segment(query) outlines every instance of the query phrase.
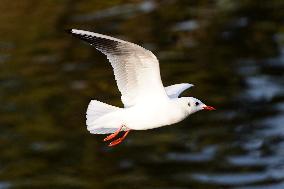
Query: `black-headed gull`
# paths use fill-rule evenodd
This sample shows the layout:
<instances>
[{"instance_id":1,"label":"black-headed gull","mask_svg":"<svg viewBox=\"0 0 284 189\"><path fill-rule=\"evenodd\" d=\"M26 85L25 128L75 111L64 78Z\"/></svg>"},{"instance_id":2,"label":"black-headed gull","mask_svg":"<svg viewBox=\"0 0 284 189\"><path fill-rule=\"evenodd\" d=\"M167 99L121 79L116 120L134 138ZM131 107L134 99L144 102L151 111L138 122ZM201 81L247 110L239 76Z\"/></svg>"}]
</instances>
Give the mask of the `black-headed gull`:
<instances>
[{"instance_id":1,"label":"black-headed gull","mask_svg":"<svg viewBox=\"0 0 284 189\"><path fill-rule=\"evenodd\" d=\"M182 92L194 85L187 83L176 84L166 87L163 86L161 79L158 58L151 52L138 45L108 36L83 30L72 29L67 31L74 36L83 40L94 46L97 50L106 55L113 68L114 73L118 88L121 93L121 99L124 105L124 108L115 107L93 99L88 105L86 119L87 129L93 134L110 134L103 141L108 141L115 138L121 131L125 131L123 136L111 142L108 146L114 146L122 142L131 130L144 130L151 129L173 124L181 121L190 115L200 110L216 110L211 106L207 106L198 99L191 97L178 97Z\"/></svg>"}]
</instances>

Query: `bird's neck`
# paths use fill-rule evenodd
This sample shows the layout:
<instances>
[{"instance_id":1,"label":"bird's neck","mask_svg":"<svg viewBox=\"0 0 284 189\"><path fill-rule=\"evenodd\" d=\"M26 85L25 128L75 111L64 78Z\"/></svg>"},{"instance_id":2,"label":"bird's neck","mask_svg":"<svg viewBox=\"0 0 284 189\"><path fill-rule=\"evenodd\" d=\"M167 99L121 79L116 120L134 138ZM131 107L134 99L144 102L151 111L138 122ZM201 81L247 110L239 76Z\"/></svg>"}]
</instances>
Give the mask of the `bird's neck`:
<instances>
[{"instance_id":1,"label":"bird's neck","mask_svg":"<svg viewBox=\"0 0 284 189\"><path fill-rule=\"evenodd\" d=\"M176 108L176 111L180 112L181 115L185 117L183 118L185 118L189 115L191 114L189 110L190 110L186 102L183 98L173 98L175 99L171 99L171 103L173 103Z\"/></svg>"}]
</instances>

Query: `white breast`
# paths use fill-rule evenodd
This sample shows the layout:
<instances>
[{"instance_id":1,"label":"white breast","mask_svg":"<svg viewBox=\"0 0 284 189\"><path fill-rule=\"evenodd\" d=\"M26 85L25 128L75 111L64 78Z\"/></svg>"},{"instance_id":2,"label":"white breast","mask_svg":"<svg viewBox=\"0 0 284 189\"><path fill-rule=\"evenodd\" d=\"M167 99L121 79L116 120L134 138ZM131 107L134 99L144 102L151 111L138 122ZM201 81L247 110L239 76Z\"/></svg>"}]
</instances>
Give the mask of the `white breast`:
<instances>
[{"instance_id":1,"label":"white breast","mask_svg":"<svg viewBox=\"0 0 284 189\"><path fill-rule=\"evenodd\" d=\"M123 117L125 121L125 124L128 128L136 130L144 130L151 129L164 126L173 124L178 122L186 118L187 114L178 106L174 104L169 102L165 103L158 103L138 105L133 107L124 109L124 113Z\"/></svg>"}]
</instances>

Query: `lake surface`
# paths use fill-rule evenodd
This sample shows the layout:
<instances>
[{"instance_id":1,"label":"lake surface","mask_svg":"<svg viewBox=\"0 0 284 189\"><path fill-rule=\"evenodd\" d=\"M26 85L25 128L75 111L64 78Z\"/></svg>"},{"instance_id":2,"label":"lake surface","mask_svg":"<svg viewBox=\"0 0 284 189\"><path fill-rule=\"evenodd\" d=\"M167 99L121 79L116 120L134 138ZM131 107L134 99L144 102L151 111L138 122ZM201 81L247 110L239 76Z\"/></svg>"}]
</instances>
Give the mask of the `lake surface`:
<instances>
[{"instance_id":1,"label":"lake surface","mask_svg":"<svg viewBox=\"0 0 284 189\"><path fill-rule=\"evenodd\" d=\"M0 150L0 189L21 188L66 188L119 189L126 188L149 189L209 189L222 188L245 189L284 189L284 28L283 24L284 12L284 2L280 0L263 1L245 0L236 1L228 0L205 1L201 0L166 0L162 1L120 0L109 1L41 0L13 1L1 0L0 13ZM109 148L102 140L105 136L89 134L85 126L85 111L90 100L95 99L122 107L120 96L108 60L93 48L65 33L63 29L78 28L110 35L136 43L154 52L160 60L161 74L165 86L177 83L188 82L196 85L182 95L197 97L207 104L216 107L217 111L196 113L184 121L175 125L148 131L131 132L124 143L114 148Z\"/></svg>"}]
</instances>

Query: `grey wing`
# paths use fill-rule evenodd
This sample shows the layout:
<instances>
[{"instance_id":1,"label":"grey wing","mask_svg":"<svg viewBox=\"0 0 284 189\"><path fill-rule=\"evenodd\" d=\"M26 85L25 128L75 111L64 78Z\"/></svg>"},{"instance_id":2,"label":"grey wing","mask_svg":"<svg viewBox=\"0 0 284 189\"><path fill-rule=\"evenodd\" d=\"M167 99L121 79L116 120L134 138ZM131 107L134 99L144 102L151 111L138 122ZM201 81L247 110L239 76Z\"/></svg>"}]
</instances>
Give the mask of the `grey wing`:
<instances>
[{"instance_id":1,"label":"grey wing","mask_svg":"<svg viewBox=\"0 0 284 189\"><path fill-rule=\"evenodd\" d=\"M166 87L165 86L165 90L167 94L170 98L178 98L181 93L187 89L195 85L187 83L180 83L182 84L177 84Z\"/></svg>"},{"instance_id":2,"label":"grey wing","mask_svg":"<svg viewBox=\"0 0 284 189\"><path fill-rule=\"evenodd\" d=\"M146 101L150 99L152 100L164 98L168 98L163 86L160 75L159 63L156 57L152 52L147 50L142 47L135 44L118 39L108 36L100 34L87 31L73 29L69 31L72 35L85 41L92 45L101 52L106 55L112 66L119 91L121 92L121 98L123 103L125 107L129 107L134 105L140 102Z\"/></svg>"}]
</instances>

